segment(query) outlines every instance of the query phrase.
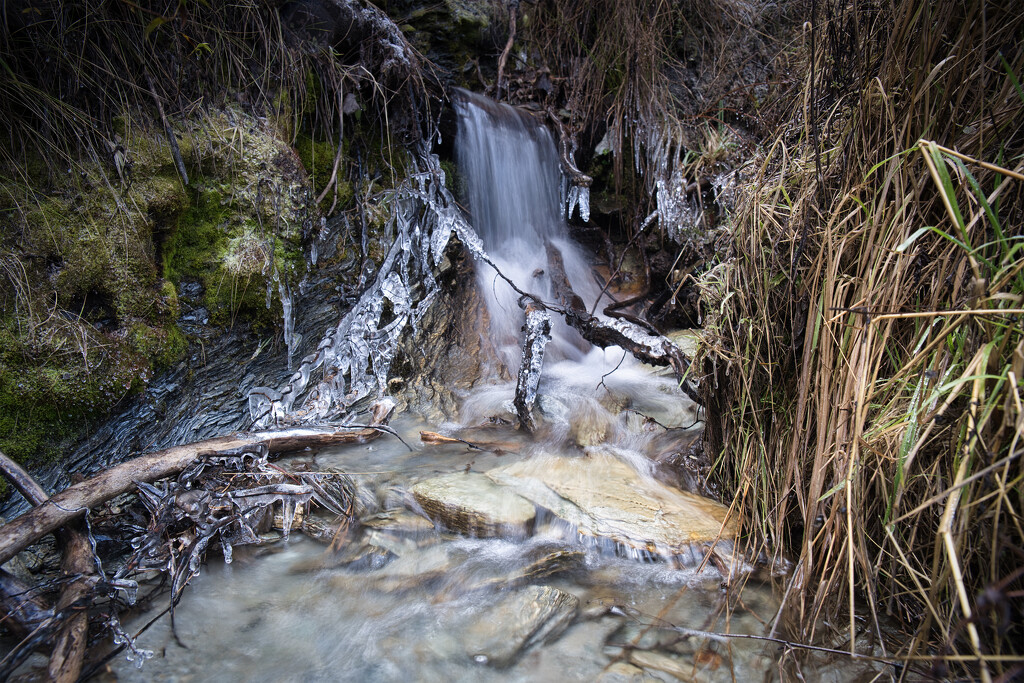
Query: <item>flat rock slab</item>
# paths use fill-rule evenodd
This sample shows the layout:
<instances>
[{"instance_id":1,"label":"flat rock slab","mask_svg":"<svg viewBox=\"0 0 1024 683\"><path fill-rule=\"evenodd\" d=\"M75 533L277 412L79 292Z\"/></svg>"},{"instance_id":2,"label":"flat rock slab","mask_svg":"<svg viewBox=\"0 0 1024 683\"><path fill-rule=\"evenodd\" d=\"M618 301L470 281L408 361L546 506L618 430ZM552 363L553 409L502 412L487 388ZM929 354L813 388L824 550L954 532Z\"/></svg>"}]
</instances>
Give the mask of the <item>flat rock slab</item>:
<instances>
[{"instance_id":1,"label":"flat rock slab","mask_svg":"<svg viewBox=\"0 0 1024 683\"><path fill-rule=\"evenodd\" d=\"M534 646L555 640L574 621L579 605L578 597L552 587L533 585L506 593L493 604L476 615L473 621L465 630L464 642L467 654L477 662L499 668L509 667L523 653Z\"/></svg>"},{"instance_id":2,"label":"flat rock slab","mask_svg":"<svg viewBox=\"0 0 1024 683\"><path fill-rule=\"evenodd\" d=\"M539 456L489 471L487 476L577 527L581 533L613 540L619 543L665 556L690 555L694 545L719 540L732 540L736 534L736 523L727 519L727 508L717 502L679 490L640 474L610 453L594 451L585 457Z\"/></svg>"},{"instance_id":3,"label":"flat rock slab","mask_svg":"<svg viewBox=\"0 0 1024 683\"><path fill-rule=\"evenodd\" d=\"M532 529L535 517L535 506L509 488L496 485L489 477L477 473L455 473L422 481L411 488L412 494L427 516L450 530L479 537L508 536L523 536Z\"/></svg>"}]
</instances>

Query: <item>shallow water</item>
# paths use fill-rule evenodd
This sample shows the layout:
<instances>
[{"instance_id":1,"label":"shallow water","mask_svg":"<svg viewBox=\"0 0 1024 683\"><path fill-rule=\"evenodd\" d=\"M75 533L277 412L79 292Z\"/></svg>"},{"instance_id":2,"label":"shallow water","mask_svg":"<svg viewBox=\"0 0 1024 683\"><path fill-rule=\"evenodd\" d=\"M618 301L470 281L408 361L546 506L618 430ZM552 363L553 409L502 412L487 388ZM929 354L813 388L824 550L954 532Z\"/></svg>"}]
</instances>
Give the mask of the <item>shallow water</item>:
<instances>
[{"instance_id":1,"label":"shallow water","mask_svg":"<svg viewBox=\"0 0 1024 683\"><path fill-rule=\"evenodd\" d=\"M761 675L768 664L756 643L740 643L729 650L672 632L669 626L758 634L778 605L767 587L749 587L744 593L744 608L724 618L725 596L717 570L677 569L662 561L646 562L616 553L615 546L590 542L551 520L540 523L533 537L514 539L466 538L434 529L392 534L392 547L404 553L382 568L301 571L325 555L325 546L298 534L260 546L236 549L232 565L212 553L202 574L192 582L176 611L177 636L187 649L175 642L167 616L138 638L138 646L156 653L140 670L122 657L112 664L119 681L237 680L265 681L296 680L597 680L631 640L682 667L698 667L702 681ZM381 503L400 503L401 492L419 480L466 467L483 470L521 456L482 454L459 445L421 447L412 453L396 439L385 437L367 445L338 448L281 462L284 467L341 468L377 491ZM499 668L481 660L471 646L492 606L528 585L549 585L579 598L578 612L562 636L524 651L510 666ZM536 580L516 580L532 552L555 548L582 555L572 570ZM406 440L413 444L422 423L405 416L394 423ZM132 633L151 617L142 615L124 625ZM640 638L640 627L654 623L662 625ZM651 668L650 675L672 681L673 677ZM699 667L694 656L702 646L705 650Z\"/></svg>"}]
</instances>

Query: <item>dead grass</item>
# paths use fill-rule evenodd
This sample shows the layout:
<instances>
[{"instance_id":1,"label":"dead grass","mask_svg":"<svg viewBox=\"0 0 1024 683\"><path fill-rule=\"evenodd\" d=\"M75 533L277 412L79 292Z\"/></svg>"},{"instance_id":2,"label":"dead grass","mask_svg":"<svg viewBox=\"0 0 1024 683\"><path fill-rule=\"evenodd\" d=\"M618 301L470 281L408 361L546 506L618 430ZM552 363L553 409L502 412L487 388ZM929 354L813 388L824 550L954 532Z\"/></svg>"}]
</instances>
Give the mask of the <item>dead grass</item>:
<instances>
[{"instance_id":1,"label":"dead grass","mask_svg":"<svg viewBox=\"0 0 1024 683\"><path fill-rule=\"evenodd\" d=\"M717 455L716 477L735 493L752 549L795 559L778 628L794 628L803 638L819 639L824 621L843 625L851 652L859 639L874 638L888 657L907 660L906 675L1010 677L1024 670L1024 478L1020 381L1024 368L1024 205L1024 94L1018 81L1024 73L1023 18L1015 1L919 3L905 0L886 6L822 2L804 31L805 79L789 93L793 106L789 120L764 147L758 169L734 217L735 259L715 271L717 299L707 330L710 412L708 444ZM904 635L893 640L892 625Z\"/></svg>"}]
</instances>

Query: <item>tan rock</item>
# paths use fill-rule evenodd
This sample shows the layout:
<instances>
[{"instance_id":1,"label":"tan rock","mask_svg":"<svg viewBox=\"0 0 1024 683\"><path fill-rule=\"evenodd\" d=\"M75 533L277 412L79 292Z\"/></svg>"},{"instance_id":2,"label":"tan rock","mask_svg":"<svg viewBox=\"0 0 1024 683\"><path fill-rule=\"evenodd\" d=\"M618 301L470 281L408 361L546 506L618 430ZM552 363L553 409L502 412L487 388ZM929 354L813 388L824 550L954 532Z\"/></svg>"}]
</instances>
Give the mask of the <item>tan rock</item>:
<instances>
[{"instance_id":1,"label":"tan rock","mask_svg":"<svg viewBox=\"0 0 1024 683\"><path fill-rule=\"evenodd\" d=\"M611 539L620 543L666 556L689 554L694 544L707 543L716 539L731 540L736 536L736 522L727 519L727 508L717 502L679 490L640 474L610 453L594 450L586 457L540 456L495 469L486 474L494 481L513 488L515 492L576 526L581 533Z\"/></svg>"},{"instance_id":2,"label":"tan rock","mask_svg":"<svg viewBox=\"0 0 1024 683\"><path fill-rule=\"evenodd\" d=\"M535 517L534 505L508 488L499 486L486 476L475 473L455 473L423 481L412 487L411 492L427 516L451 530L482 537L527 534L532 528Z\"/></svg>"}]
</instances>

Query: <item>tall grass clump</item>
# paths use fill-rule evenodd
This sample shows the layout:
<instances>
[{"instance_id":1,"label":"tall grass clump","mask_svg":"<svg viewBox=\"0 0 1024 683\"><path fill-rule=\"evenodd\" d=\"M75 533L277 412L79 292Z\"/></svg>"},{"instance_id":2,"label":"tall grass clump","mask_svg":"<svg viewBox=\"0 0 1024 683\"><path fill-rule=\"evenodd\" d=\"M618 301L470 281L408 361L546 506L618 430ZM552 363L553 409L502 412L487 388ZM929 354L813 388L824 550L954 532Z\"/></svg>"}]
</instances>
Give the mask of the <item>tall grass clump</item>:
<instances>
[{"instance_id":1,"label":"tall grass clump","mask_svg":"<svg viewBox=\"0 0 1024 683\"><path fill-rule=\"evenodd\" d=\"M784 125L765 143L733 222L735 258L704 277L712 312L707 327L708 446L717 458L715 477L735 494L752 550L793 561L775 630L820 641L826 624L838 627L850 652L872 640L888 659L905 661L904 676L1010 678L1024 671L1024 422L1020 381L1024 368L1024 54L1024 14L1014 1L974 2L899 0L893 3L812 2L800 49L804 76L785 93L794 106Z\"/></svg>"}]
</instances>

